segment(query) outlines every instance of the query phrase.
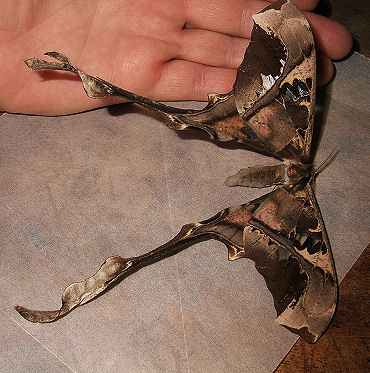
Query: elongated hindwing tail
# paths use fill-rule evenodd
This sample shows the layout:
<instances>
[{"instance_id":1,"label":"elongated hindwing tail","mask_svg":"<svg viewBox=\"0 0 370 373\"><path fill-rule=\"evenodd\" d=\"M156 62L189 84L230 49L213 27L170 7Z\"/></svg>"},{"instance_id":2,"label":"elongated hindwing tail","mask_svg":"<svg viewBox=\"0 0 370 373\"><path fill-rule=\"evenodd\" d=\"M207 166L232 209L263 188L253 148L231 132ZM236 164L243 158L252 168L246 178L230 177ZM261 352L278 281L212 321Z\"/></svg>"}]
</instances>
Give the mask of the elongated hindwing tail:
<instances>
[{"instance_id":1,"label":"elongated hindwing tail","mask_svg":"<svg viewBox=\"0 0 370 373\"><path fill-rule=\"evenodd\" d=\"M282 187L247 204L228 208L223 210L213 217L205 221L185 225L175 238L144 256L126 259L119 257L108 258L96 274L84 281L69 285L62 295L62 306L60 310L52 311L42 311L30 310L21 306L16 306L16 310L24 317L33 322L48 322L53 321L69 312L74 308L91 300L124 276L146 265L175 253L192 244L205 239L215 239L221 241L228 247L229 259L248 258L254 261L257 269L264 277L268 287L273 296L278 317L277 321L296 333L301 335L310 342L314 342L328 326L335 308L336 298L335 276L329 260L324 270L322 263L328 260L329 251L324 252L317 249L318 242L323 243L320 229L317 225L316 211L307 205ZM316 242L308 247L297 246L297 242L302 243L302 236L307 241L313 233ZM315 228L315 234L310 230ZM315 248L315 253L310 252Z\"/></svg>"}]
</instances>

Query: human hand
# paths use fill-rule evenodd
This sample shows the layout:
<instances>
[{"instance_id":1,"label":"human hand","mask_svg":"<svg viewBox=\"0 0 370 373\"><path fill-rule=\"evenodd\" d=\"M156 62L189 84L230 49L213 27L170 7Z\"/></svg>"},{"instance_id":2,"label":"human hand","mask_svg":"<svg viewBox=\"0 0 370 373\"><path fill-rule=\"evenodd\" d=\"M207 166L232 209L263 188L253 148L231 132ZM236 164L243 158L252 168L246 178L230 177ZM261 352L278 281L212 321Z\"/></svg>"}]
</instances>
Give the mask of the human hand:
<instances>
[{"instance_id":1,"label":"human hand","mask_svg":"<svg viewBox=\"0 0 370 373\"><path fill-rule=\"evenodd\" d=\"M232 89L237 67L241 62L248 44L253 23L251 16L268 5L269 1L255 0L103 0L58 1L48 0L12 1L0 0L2 15L0 22L1 73L0 80L0 111L55 115L77 112L123 101L117 98L109 98L94 100L87 98L83 92L78 78L54 72L29 73L21 61L34 56L40 57L42 52L55 50L66 54L76 66L92 75L100 77L131 92L157 100L206 100L208 92L226 93ZM323 84L331 78L333 71L332 59L344 57L351 48L352 40L348 30L336 22L310 12L317 4L317 0L295 0L296 4L303 10L311 25L317 45L319 66L318 71L318 83Z\"/></svg>"}]
</instances>

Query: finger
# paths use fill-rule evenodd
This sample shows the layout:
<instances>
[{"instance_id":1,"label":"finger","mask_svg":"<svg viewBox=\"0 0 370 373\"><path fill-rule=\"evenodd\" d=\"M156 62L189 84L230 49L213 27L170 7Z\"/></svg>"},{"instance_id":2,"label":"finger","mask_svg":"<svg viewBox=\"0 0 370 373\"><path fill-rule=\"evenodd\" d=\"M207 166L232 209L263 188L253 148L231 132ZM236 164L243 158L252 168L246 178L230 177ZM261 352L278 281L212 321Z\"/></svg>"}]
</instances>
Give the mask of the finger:
<instances>
[{"instance_id":1,"label":"finger","mask_svg":"<svg viewBox=\"0 0 370 373\"><path fill-rule=\"evenodd\" d=\"M193 27L217 32L234 36L245 38L250 38L253 24L252 15L269 5L269 2L261 0L201 0L188 0L185 12L185 22Z\"/></svg>"},{"instance_id":2,"label":"finger","mask_svg":"<svg viewBox=\"0 0 370 373\"><path fill-rule=\"evenodd\" d=\"M249 44L249 39L233 37L223 34L211 31L196 29L186 29L182 31L181 44L176 59L182 59L207 65L214 66L232 68L236 69L241 63L246 49Z\"/></svg>"},{"instance_id":3,"label":"finger","mask_svg":"<svg viewBox=\"0 0 370 373\"><path fill-rule=\"evenodd\" d=\"M321 86L329 82L331 79L333 75L334 71L334 67L332 62L331 59L324 55L318 54L317 57L317 86Z\"/></svg>"},{"instance_id":4,"label":"finger","mask_svg":"<svg viewBox=\"0 0 370 373\"><path fill-rule=\"evenodd\" d=\"M161 76L151 93L150 97L156 100L207 100L207 96L209 92L226 93L232 89L236 76L236 70L225 68L208 66L188 61L180 60L173 60L164 64Z\"/></svg>"},{"instance_id":5,"label":"finger","mask_svg":"<svg viewBox=\"0 0 370 373\"><path fill-rule=\"evenodd\" d=\"M222 33L244 38L250 38L253 24L252 15L260 11L275 1L251 0L201 0L188 0L186 3L185 18L185 22L193 27ZM317 4L318 0L295 0L296 5L304 10L313 10Z\"/></svg>"},{"instance_id":6,"label":"finger","mask_svg":"<svg viewBox=\"0 0 370 373\"><path fill-rule=\"evenodd\" d=\"M204 0L200 2L196 0L188 0L186 11L186 22L194 27L244 38L250 38L253 24L252 15L261 10L270 3L260 0L252 0L248 1L242 0L229 1L219 0ZM333 59L342 58L348 53L352 45L352 39L348 30L343 26L337 22L316 14L304 12L313 30L319 52ZM296 2L300 7L307 8L312 8L315 4L317 0L297 0Z\"/></svg>"},{"instance_id":7,"label":"finger","mask_svg":"<svg viewBox=\"0 0 370 373\"><path fill-rule=\"evenodd\" d=\"M317 14L309 13L305 13L306 16L309 22L313 32L316 44L317 51L322 54L332 59L339 59L345 57L352 48L352 37L349 31L344 26L337 22Z\"/></svg>"},{"instance_id":8,"label":"finger","mask_svg":"<svg viewBox=\"0 0 370 373\"><path fill-rule=\"evenodd\" d=\"M316 8L319 2L319 0L293 0L293 1L297 7L301 9L301 10L310 11ZM276 0L267 0L271 3L278 1Z\"/></svg>"}]
</instances>

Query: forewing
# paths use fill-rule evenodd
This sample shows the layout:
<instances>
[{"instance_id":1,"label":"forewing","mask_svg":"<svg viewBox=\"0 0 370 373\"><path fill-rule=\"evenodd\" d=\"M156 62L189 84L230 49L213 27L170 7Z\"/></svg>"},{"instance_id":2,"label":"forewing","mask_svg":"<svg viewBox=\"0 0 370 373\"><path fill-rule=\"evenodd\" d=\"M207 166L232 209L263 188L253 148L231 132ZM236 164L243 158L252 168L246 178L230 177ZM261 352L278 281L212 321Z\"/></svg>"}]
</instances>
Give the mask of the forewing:
<instances>
[{"instance_id":1,"label":"forewing","mask_svg":"<svg viewBox=\"0 0 370 373\"><path fill-rule=\"evenodd\" d=\"M62 63L44 61L35 57L25 61L32 70L55 70L68 71L79 75L88 96L94 98L109 96L120 96L153 111L166 122L169 127L176 130L183 130L189 127L195 127L205 131L213 138L222 141L235 141L247 144L256 149L284 159L292 159L306 162L310 154L311 135L315 85L315 54L313 38L307 21L301 12L288 0L280 0L253 17L255 23L252 33L251 42L246 51L244 59L239 68L233 91L227 94L209 94L209 104L202 110L185 110L168 106L124 90L104 80L87 74L73 66L67 57L57 52L45 53Z\"/></svg>"}]
</instances>

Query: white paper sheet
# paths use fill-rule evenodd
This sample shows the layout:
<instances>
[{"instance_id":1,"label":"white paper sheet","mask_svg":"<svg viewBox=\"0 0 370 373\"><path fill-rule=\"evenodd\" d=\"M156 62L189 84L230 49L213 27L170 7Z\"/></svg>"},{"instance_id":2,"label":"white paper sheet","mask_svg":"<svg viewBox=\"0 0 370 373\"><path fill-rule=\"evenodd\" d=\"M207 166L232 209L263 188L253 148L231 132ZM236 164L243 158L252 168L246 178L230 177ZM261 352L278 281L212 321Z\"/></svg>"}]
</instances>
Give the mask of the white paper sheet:
<instances>
[{"instance_id":1,"label":"white paper sheet","mask_svg":"<svg viewBox=\"0 0 370 373\"><path fill-rule=\"evenodd\" d=\"M0 370L32 372L89 372L175 373L272 372L296 341L296 336L275 323L275 312L270 294L251 261L243 259L228 263L226 246L216 241L203 242L161 262L151 265L128 277L109 292L52 324L33 324L21 318L12 308L15 303L33 308L57 309L64 286L93 274L108 256L119 255L128 257L144 253L169 240L183 224L206 219L226 207L246 202L267 191L242 188L228 188L223 183L226 177L246 166L274 163L273 159L247 151L241 146L232 147L210 141L193 133L175 133L150 116L127 105L56 118L5 114L0 117L0 229L1 261L0 316L2 328ZM369 241L368 197L369 153L369 110L368 95L370 64L362 55L354 54L350 59L336 64L338 74L325 100L324 112L328 109L322 130L322 137L316 161L319 165L335 147L339 150L338 156L318 177L316 191L332 246L339 278L343 278Z\"/></svg>"}]
</instances>

